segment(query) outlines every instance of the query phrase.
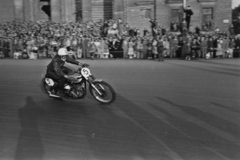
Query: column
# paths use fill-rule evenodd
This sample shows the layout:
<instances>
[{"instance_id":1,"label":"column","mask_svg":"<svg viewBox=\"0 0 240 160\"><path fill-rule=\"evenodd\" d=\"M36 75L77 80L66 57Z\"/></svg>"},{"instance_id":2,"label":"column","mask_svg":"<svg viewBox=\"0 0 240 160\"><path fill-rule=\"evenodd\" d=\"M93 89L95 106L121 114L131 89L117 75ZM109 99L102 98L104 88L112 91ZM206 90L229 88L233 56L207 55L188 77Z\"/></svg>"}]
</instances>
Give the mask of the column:
<instances>
[{"instance_id":1,"label":"column","mask_svg":"<svg viewBox=\"0 0 240 160\"><path fill-rule=\"evenodd\" d=\"M60 4L60 0L51 0L51 17L53 22L60 22L61 21L61 17Z\"/></svg>"},{"instance_id":2,"label":"column","mask_svg":"<svg viewBox=\"0 0 240 160\"><path fill-rule=\"evenodd\" d=\"M33 0L29 0L29 3L30 7L29 5L30 9L30 14L29 12L30 16L30 21L34 21L34 4Z\"/></svg>"},{"instance_id":3,"label":"column","mask_svg":"<svg viewBox=\"0 0 240 160\"><path fill-rule=\"evenodd\" d=\"M15 12L15 20L18 21L24 21L24 7L23 0L14 0Z\"/></svg>"},{"instance_id":4,"label":"column","mask_svg":"<svg viewBox=\"0 0 240 160\"><path fill-rule=\"evenodd\" d=\"M66 8L65 6L66 15L65 13L66 19L66 21L69 22L75 22L76 20L76 0L65 0L65 4Z\"/></svg>"},{"instance_id":5,"label":"column","mask_svg":"<svg viewBox=\"0 0 240 160\"><path fill-rule=\"evenodd\" d=\"M60 17L61 21L60 19L61 22L66 22L67 20L66 11L66 7L67 1L65 0L59 0L60 2Z\"/></svg>"},{"instance_id":6,"label":"column","mask_svg":"<svg viewBox=\"0 0 240 160\"><path fill-rule=\"evenodd\" d=\"M113 17L114 19L118 19L119 18L124 19L124 0L114 0L113 5Z\"/></svg>"},{"instance_id":7,"label":"column","mask_svg":"<svg viewBox=\"0 0 240 160\"><path fill-rule=\"evenodd\" d=\"M33 20L35 21L39 20L39 0L33 0L33 12L34 16L33 14Z\"/></svg>"},{"instance_id":8,"label":"column","mask_svg":"<svg viewBox=\"0 0 240 160\"><path fill-rule=\"evenodd\" d=\"M88 20L92 20L92 9L91 5L92 7L91 1L93 0L82 0L82 8L83 22L90 21Z\"/></svg>"}]
</instances>

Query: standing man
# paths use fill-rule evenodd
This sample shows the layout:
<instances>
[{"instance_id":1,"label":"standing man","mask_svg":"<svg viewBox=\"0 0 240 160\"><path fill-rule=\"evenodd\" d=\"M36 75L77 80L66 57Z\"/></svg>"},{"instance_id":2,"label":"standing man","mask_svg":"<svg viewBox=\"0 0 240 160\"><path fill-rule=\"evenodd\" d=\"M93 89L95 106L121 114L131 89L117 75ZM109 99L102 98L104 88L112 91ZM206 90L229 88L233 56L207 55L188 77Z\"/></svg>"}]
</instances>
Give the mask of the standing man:
<instances>
[{"instance_id":1,"label":"standing man","mask_svg":"<svg viewBox=\"0 0 240 160\"><path fill-rule=\"evenodd\" d=\"M158 40L157 45L158 59L158 61L162 61L163 62L164 61L164 57L163 53L164 49L163 39L161 36Z\"/></svg>"},{"instance_id":2,"label":"standing man","mask_svg":"<svg viewBox=\"0 0 240 160\"><path fill-rule=\"evenodd\" d=\"M88 38L86 35L84 35L82 41L82 58L87 58L88 52L89 39Z\"/></svg>"},{"instance_id":3,"label":"standing man","mask_svg":"<svg viewBox=\"0 0 240 160\"><path fill-rule=\"evenodd\" d=\"M185 19L187 24L187 28L189 31L190 26L191 16L193 15L193 11L192 11L190 6L187 6L186 10L184 7L183 9L186 15L185 16L186 18Z\"/></svg>"},{"instance_id":4,"label":"standing man","mask_svg":"<svg viewBox=\"0 0 240 160\"><path fill-rule=\"evenodd\" d=\"M157 26L156 21L156 20L151 19L150 21L151 25L151 29L153 37L155 37L156 33L155 35L155 30Z\"/></svg>"}]
</instances>

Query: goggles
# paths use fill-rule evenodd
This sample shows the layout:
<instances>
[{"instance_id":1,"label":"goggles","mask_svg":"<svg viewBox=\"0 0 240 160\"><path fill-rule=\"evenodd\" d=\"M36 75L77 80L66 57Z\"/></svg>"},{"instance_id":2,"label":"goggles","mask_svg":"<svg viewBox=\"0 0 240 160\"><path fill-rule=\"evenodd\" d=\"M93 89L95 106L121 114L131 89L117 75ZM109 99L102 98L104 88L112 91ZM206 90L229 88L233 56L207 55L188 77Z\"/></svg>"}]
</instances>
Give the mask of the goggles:
<instances>
[{"instance_id":1,"label":"goggles","mask_svg":"<svg viewBox=\"0 0 240 160\"><path fill-rule=\"evenodd\" d=\"M67 56L61 56L62 61L63 60L66 60L67 58Z\"/></svg>"}]
</instances>

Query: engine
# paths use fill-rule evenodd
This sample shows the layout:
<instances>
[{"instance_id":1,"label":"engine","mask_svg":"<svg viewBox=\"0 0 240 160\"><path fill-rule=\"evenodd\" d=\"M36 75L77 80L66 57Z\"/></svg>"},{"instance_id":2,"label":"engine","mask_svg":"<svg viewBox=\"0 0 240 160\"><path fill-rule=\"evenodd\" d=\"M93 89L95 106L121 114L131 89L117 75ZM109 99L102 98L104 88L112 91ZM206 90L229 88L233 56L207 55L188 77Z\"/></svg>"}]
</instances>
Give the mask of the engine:
<instances>
[{"instance_id":1,"label":"engine","mask_svg":"<svg viewBox=\"0 0 240 160\"><path fill-rule=\"evenodd\" d=\"M65 90L65 94L70 98L77 99L79 99L84 97L86 93L86 89L84 83L77 84L73 83L74 84L66 84L64 87Z\"/></svg>"}]
</instances>

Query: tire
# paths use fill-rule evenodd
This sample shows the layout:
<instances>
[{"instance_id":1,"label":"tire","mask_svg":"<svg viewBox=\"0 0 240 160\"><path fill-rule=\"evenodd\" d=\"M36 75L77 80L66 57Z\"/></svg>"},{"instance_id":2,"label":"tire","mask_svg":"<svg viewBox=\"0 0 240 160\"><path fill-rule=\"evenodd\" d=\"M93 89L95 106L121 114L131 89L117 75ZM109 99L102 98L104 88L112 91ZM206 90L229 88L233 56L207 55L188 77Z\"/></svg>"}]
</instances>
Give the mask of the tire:
<instances>
[{"instance_id":1,"label":"tire","mask_svg":"<svg viewBox=\"0 0 240 160\"><path fill-rule=\"evenodd\" d=\"M49 87L45 82L43 78L40 85L41 90L46 94L49 95L49 89L48 91Z\"/></svg>"},{"instance_id":2,"label":"tire","mask_svg":"<svg viewBox=\"0 0 240 160\"><path fill-rule=\"evenodd\" d=\"M106 104L110 104L114 102L116 98L116 94L114 90L107 82L102 81L100 82L93 82L93 83L103 94L102 96L98 94L95 90L90 84L89 89L89 90L91 94L94 98L95 99L101 103ZM109 94L110 92L111 94L110 98L106 99ZM102 87L105 89L100 88ZM108 91L106 90L107 88L108 90Z\"/></svg>"}]
</instances>

